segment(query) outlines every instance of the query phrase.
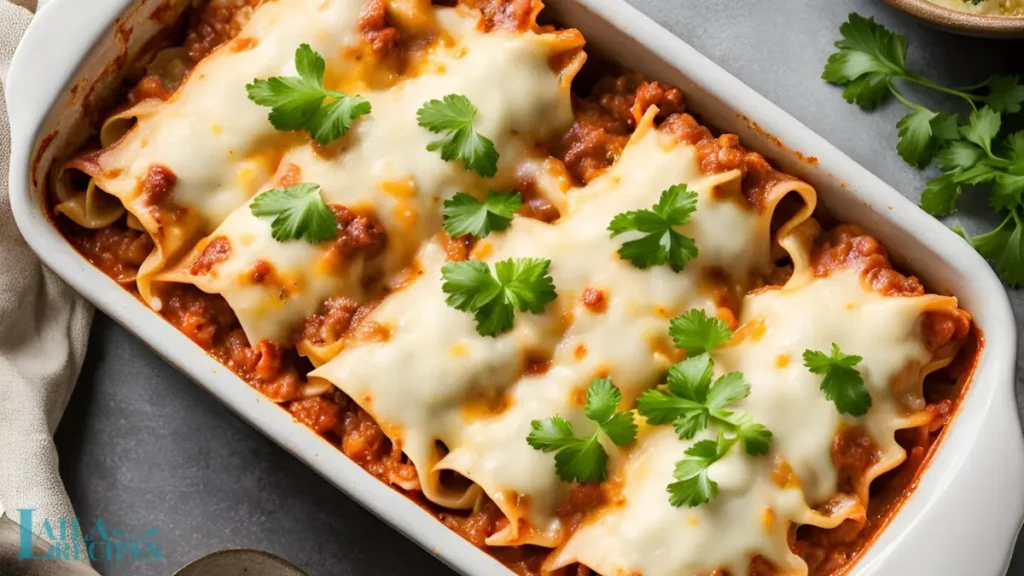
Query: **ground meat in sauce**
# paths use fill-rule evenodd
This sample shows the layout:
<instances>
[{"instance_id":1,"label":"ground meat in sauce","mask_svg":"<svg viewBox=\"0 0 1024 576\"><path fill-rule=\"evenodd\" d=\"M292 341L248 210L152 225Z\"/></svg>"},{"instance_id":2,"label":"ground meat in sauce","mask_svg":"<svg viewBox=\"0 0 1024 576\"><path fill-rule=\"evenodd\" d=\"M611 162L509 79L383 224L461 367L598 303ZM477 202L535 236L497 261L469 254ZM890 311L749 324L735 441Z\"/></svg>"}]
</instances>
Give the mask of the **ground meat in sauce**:
<instances>
[{"instance_id":1,"label":"ground meat in sauce","mask_svg":"<svg viewBox=\"0 0 1024 576\"><path fill-rule=\"evenodd\" d=\"M452 238L445 234L445 243L446 261L453 262L459 262L467 260L475 243L474 238L468 234Z\"/></svg>"},{"instance_id":2,"label":"ground meat in sauce","mask_svg":"<svg viewBox=\"0 0 1024 576\"><path fill-rule=\"evenodd\" d=\"M315 396L294 401L289 404L288 410L296 419L315 431L319 434L324 434L334 429L338 424L341 418L341 407L336 403L322 396Z\"/></svg>"},{"instance_id":3,"label":"ground meat in sauce","mask_svg":"<svg viewBox=\"0 0 1024 576\"><path fill-rule=\"evenodd\" d=\"M515 191L519 192L523 200L523 205L517 213L522 216L538 220L549 223L553 222L559 218L560 214L557 208L547 199L539 195L535 181L531 178L522 177L518 179L515 187Z\"/></svg>"},{"instance_id":4,"label":"ground meat in sauce","mask_svg":"<svg viewBox=\"0 0 1024 576\"><path fill-rule=\"evenodd\" d=\"M581 297L581 301L585 307L593 313L601 313L606 309L607 305L605 293L603 291L590 287L586 287L582 293Z\"/></svg>"},{"instance_id":5,"label":"ground meat in sauce","mask_svg":"<svg viewBox=\"0 0 1024 576\"><path fill-rule=\"evenodd\" d=\"M892 268L886 248L876 239L868 235L859 226L851 224L841 224L819 236L812 250L810 258L813 272L818 277L824 277L839 269L851 268L860 270L873 290L885 295L894 296L919 296L925 293L924 288L916 277L903 275Z\"/></svg>"},{"instance_id":6,"label":"ground meat in sauce","mask_svg":"<svg viewBox=\"0 0 1024 576\"><path fill-rule=\"evenodd\" d=\"M376 255L382 250L385 244L386 238L383 226L371 216L354 212L343 206L335 204L329 206L338 224L338 235L328 250L329 254L342 261L348 256L358 251L369 257Z\"/></svg>"},{"instance_id":7,"label":"ground meat in sauce","mask_svg":"<svg viewBox=\"0 0 1024 576\"><path fill-rule=\"evenodd\" d=\"M235 316L227 302L221 297L204 293L191 286L185 285L170 285L162 296L161 314L188 337L205 350L212 350L219 332L237 324Z\"/></svg>"},{"instance_id":8,"label":"ground meat in sauce","mask_svg":"<svg viewBox=\"0 0 1024 576\"><path fill-rule=\"evenodd\" d=\"M359 302L350 298L338 297L329 299L323 303L318 311L306 319L301 339L317 345L338 342L352 324L360 307Z\"/></svg>"},{"instance_id":9,"label":"ground meat in sauce","mask_svg":"<svg viewBox=\"0 0 1024 576\"><path fill-rule=\"evenodd\" d=\"M620 155L636 125L633 111L640 92L640 104L644 106L665 104L665 108L677 111L683 110L683 98L678 90L664 88L656 83L646 83L639 76L630 74L608 79L598 82L589 96L585 98L573 97L574 123L557 146L556 155L562 159L570 173L579 181L586 183L603 173ZM667 114L659 112L659 119L664 119Z\"/></svg>"},{"instance_id":10,"label":"ground meat in sauce","mask_svg":"<svg viewBox=\"0 0 1024 576\"><path fill-rule=\"evenodd\" d=\"M172 196L174 188L177 182L177 177L171 169L165 166L158 164L153 164L149 169L142 182L141 191L141 195L147 204L154 206L161 206L167 204Z\"/></svg>"},{"instance_id":11,"label":"ground meat in sauce","mask_svg":"<svg viewBox=\"0 0 1024 576\"><path fill-rule=\"evenodd\" d=\"M146 233L114 225L96 230L88 230L74 226L75 230L68 234L74 246L91 262L109 276L121 283L134 282L138 268L153 249L153 239Z\"/></svg>"},{"instance_id":12,"label":"ground meat in sauce","mask_svg":"<svg viewBox=\"0 0 1024 576\"><path fill-rule=\"evenodd\" d=\"M374 55L383 59L397 45L400 35L399 30L387 22L387 6L385 0L369 0L364 6L360 13L358 23L361 35L370 47Z\"/></svg>"},{"instance_id":13,"label":"ground meat in sauce","mask_svg":"<svg viewBox=\"0 0 1024 576\"><path fill-rule=\"evenodd\" d=\"M129 105L133 106L138 103L148 99L157 99L167 101L170 97L170 93L165 86L161 77L155 74L150 74L142 78L130 92L128 98Z\"/></svg>"},{"instance_id":14,"label":"ground meat in sauce","mask_svg":"<svg viewBox=\"0 0 1024 576\"><path fill-rule=\"evenodd\" d=\"M530 29L534 7L534 0L468 0L463 2L480 10L482 17L479 26L485 31L491 31L497 29L502 29L510 31L525 31Z\"/></svg>"},{"instance_id":15,"label":"ground meat in sauce","mask_svg":"<svg viewBox=\"0 0 1024 576\"><path fill-rule=\"evenodd\" d=\"M601 174L617 160L636 126L637 119L651 106L657 106L659 110L655 120L665 132L672 134L680 141L696 146L698 161L702 171L709 174L738 169L743 173L742 187L744 195L755 208L763 211L769 193L774 185L790 177L773 169L764 157L757 153L744 150L735 134L723 134L717 137L686 112L682 91L656 82L649 82L634 74L627 74L597 83L592 94L584 99L574 98L575 122L559 143L557 152L572 175L585 184Z\"/></svg>"},{"instance_id":16,"label":"ground meat in sauce","mask_svg":"<svg viewBox=\"0 0 1024 576\"><path fill-rule=\"evenodd\" d=\"M194 63L198 63L217 47L237 35L248 20L254 7L263 0L211 0L207 5L193 13L184 45L190 58Z\"/></svg>"},{"instance_id":17,"label":"ground meat in sauce","mask_svg":"<svg viewBox=\"0 0 1024 576\"><path fill-rule=\"evenodd\" d=\"M865 472L880 459L881 455L876 445L869 435L863 429L856 427L848 427L843 429L834 437L831 449L832 460L837 470L838 477L837 484L839 490L844 493L856 493L858 487L856 483L859 479L864 477Z\"/></svg>"},{"instance_id":18,"label":"ground meat in sauce","mask_svg":"<svg viewBox=\"0 0 1024 576\"><path fill-rule=\"evenodd\" d=\"M210 272L215 265L228 259L231 253L231 245L227 238L222 236L218 236L208 243L199 256L193 261L188 270L192 276L204 275Z\"/></svg>"}]
</instances>

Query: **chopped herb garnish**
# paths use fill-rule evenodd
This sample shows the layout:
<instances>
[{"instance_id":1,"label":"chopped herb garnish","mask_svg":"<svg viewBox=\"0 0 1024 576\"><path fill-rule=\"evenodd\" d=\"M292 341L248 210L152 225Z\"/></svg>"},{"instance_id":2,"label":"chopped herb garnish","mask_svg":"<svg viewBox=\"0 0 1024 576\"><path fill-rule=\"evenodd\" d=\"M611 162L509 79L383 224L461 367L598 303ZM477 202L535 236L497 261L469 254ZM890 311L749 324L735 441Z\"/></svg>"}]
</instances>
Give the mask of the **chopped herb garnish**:
<instances>
[{"instance_id":1,"label":"chopped herb garnish","mask_svg":"<svg viewBox=\"0 0 1024 576\"><path fill-rule=\"evenodd\" d=\"M515 310L537 314L542 313L545 306L557 297L552 279L548 274L550 260L538 258L511 258L494 264L494 275L486 263L478 261L449 262L442 267L442 290L448 295L447 304L458 310L472 312L477 323L477 331L483 336L495 336L512 329Z\"/></svg>"},{"instance_id":2,"label":"chopped herb garnish","mask_svg":"<svg viewBox=\"0 0 1024 576\"><path fill-rule=\"evenodd\" d=\"M638 210L621 213L615 216L608 227L612 238L627 232L639 232L641 237L626 242L617 250L620 256L642 269L667 263L676 272L681 271L689 261L697 256L698 251L693 239L678 232L675 228L688 222L696 208L697 194L688 190L685 185L675 185L662 192L659 201L649 210Z\"/></svg>"},{"instance_id":3,"label":"chopped herb garnish","mask_svg":"<svg viewBox=\"0 0 1024 576\"><path fill-rule=\"evenodd\" d=\"M269 120L275 128L282 131L305 130L320 144L327 145L345 134L354 120L371 112L371 104L361 96L355 95L351 96L342 92L325 90L322 85L325 68L325 60L307 44L302 44L296 52L294 61L299 77L275 77L255 80L246 87L249 99L261 106L270 107Z\"/></svg>"},{"instance_id":4,"label":"chopped herb garnish","mask_svg":"<svg viewBox=\"0 0 1024 576\"><path fill-rule=\"evenodd\" d=\"M531 447L547 453L555 452L556 473L564 482L601 482L607 477L607 454L599 441L599 435L602 431L614 444L622 446L635 442L637 430L632 411L616 412L623 396L609 378L596 378L590 383L584 408L585 416L599 425L593 434L587 437L578 437L567 420L558 415L542 420L533 420L527 441Z\"/></svg>"},{"instance_id":5,"label":"chopped herb garnish","mask_svg":"<svg viewBox=\"0 0 1024 576\"><path fill-rule=\"evenodd\" d=\"M441 100L429 100L416 112L419 125L434 133L441 134L441 138L430 143L426 149L430 151L440 150L442 159L446 161L458 160L462 162L466 168L484 177L493 177L497 171L498 154L492 141L474 130L473 125L477 112L476 108L466 96L458 94L448 94Z\"/></svg>"},{"instance_id":6,"label":"chopped herb garnish","mask_svg":"<svg viewBox=\"0 0 1024 576\"><path fill-rule=\"evenodd\" d=\"M814 374L824 375L820 388L827 399L833 402L839 413L862 417L872 405L872 399L858 370L853 367L863 360L861 356L842 354L837 344L833 343L830 355L820 351L806 350L803 354L804 365Z\"/></svg>"},{"instance_id":7,"label":"chopped herb garnish","mask_svg":"<svg viewBox=\"0 0 1024 576\"><path fill-rule=\"evenodd\" d=\"M508 192L504 193L489 191L483 203L465 192L460 192L445 202L443 208L444 228L451 237L455 237L469 234L477 238L486 237L492 231L500 231L508 228L515 214L522 206L522 197L517 192Z\"/></svg>"},{"instance_id":8,"label":"chopped herb garnish","mask_svg":"<svg viewBox=\"0 0 1024 576\"><path fill-rule=\"evenodd\" d=\"M273 239L282 242L301 238L313 244L333 239L337 236L337 220L320 195L320 185L305 183L292 187L271 189L256 195L250 206L251 213L258 218L273 218L271 225L271 234Z\"/></svg>"}]
</instances>

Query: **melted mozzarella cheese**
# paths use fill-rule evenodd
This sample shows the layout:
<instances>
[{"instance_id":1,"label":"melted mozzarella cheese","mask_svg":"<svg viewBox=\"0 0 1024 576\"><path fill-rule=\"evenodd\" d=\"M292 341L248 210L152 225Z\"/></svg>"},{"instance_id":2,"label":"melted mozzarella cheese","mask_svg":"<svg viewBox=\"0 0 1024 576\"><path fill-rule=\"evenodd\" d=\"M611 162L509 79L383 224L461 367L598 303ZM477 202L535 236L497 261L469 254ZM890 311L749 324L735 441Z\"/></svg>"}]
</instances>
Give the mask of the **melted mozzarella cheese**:
<instances>
[{"instance_id":1,"label":"melted mozzarella cheese","mask_svg":"<svg viewBox=\"0 0 1024 576\"><path fill-rule=\"evenodd\" d=\"M446 306L440 275L444 250L432 244L420 255L421 276L412 285L386 298L369 317L391 334L386 341L351 346L310 375L330 380L367 410L416 465L426 497L446 505L467 504L464 493L450 493L438 481L439 469L455 470L481 486L512 520L523 519L531 528L522 534L515 520L510 530L491 538L492 544L533 543L554 545L563 531L553 511L565 488L554 474L553 456L532 450L525 441L531 420L559 414L586 430L579 399L593 377L609 373L629 400L651 385L676 357L667 335L668 318L694 306L714 311L712 287L703 284L701 271L712 267L725 270L734 278L746 278L749 270L768 266L768 214L756 214L736 199L719 195L717 188L740 174L701 175L692 146L677 144L667 136L649 129L649 117L610 171L569 196L569 215L551 225L517 217L508 232L493 235L480 242L474 252L491 263L508 257L549 257L558 299L541 315L516 312L514 329L493 339L477 334L472 316ZM683 182L699 196L693 220L680 230L707 249L680 274L663 265L641 271L617 255L617 248L630 237L610 238L607 225L617 213L653 206L664 189ZM603 291L606 309L591 311L578 301L586 287ZM522 377L528 357L551 358L551 367L544 375ZM448 454L435 445L442 441Z\"/></svg>"},{"instance_id":2,"label":"melted mozzarella cheese","mask_svg":"<svg viewBox=\"0 0 1024 576\"><path fill-rule=\"evenodd\" d=\"M923 344L922 313L955 306L954 299L930 295L919 297L887 297L868 288L857 270L839 270L824 278L815 278L800 268L784 288L764 291L745 297L741 325L732 344L714 352L717 374L741 370L751 385L751 395L734 406L773 432L773 446L768 456L750 457L737 444L727 457L709 467L709 477L720 485L717 499L695 509L670 507L665 487L672 482L673 465L695 441L713 436L709 430L690 441L680 441L666 425L641 440L622 468L624 504L609 506L576 532L548 563L552 569L578 561L605 575L641 573L647 576L705 573L724 568L734 575L747 574L754 555L760 555L785 572L806 573L806 565L788 549L787 538L791 523L833 527L846 518L863 514L869 480L901 463L906 454L893 437L895 430L915 425L915 412L924 406L923 398L897 400L894 390L910 388L902 380L920 380L931 355ZM861 419L841 415L819 389L823 377L804 368L801 356L806 349L828 351L835 342L846 353L864 357L857 367L872 397L872 408ZM882 456L855 498L840 494L831 452L833 441L842 426L862 426ZM827 518L814 510L826 504L846 501L857 505L841 506Z\"/></svg>"},{"instance_id":3,"label":"melted mozzarella cheese","mask_svg":"<svg viewBox=\"0 0 1024 576\"><path fill-rule=\"evenodd\" d=\"M323 200L373 214L387 232L386 249L374 271L380 277L388 277L408 265L423 241L441 229L441 204L460 190L483 195L487 189L513 186L521 163L531 161L536 145L563 131L573 122L568 86L550 66L551 55L575 45L573 37L503 32L482 33L475 28L476 16L447 9L438 11L446 32L459 41L437 48L423 67L430 71L385 90L359 92L373 105L371 115L358 119L341 143L341 151L333 157L323 157L313 145L299 145L286 152L281 165L293 166L301 174L300 181L320 184ZM225 237L231 245L230 258L207 274L196 276L187 272L191 262L202 255L202 246L161 279L193 283L205 292L222 294L238 316L250 342L284 339L328 297L344 295L364 300L360 275L363 261L357 258L354 267L325 261L331 242L312 247L302 239L280 243L270 237L270 219L256 218L246 203L235 211L210 237ZM499 153L499 172L494 179L481 179L457 161L445 162L437 151L426 150L429 143L440 137L417 125L417 110L426 102L449 94L465 94L478 108L474 129L492 139ZM278 283L257 284L238 281L259 261L269 262L287 287L283 294Z\"/></svg>"},{"instance_id":4,"label":"melted mozzarella cheese","mask_svg":"<svg viewBox=\"0 0 1024 576\"><path fill-rule=\"evenodd\" d=\"M647 576L674 576L710 573L717 569L728 569L730 574L739 576L747 573L751 556L761 554L786 574L803 564L789 549L787 540L789 523L794 519L809 521L814 514L806 507L801 491L795 487L780 487L771 480L771 459L747 457L738 446L709 468L709 476L718 483L719 495L713 502L694 508L670 506L666 488L673 480L674 465L693 442L712 437L706 432L689 441L680 441L669 425L645 429L621 471L623 503L611 506L579 529L549 560L545 567L555 569L578 561L605 576L640 574Z\"/></svg>"},{"instance_id":5,"label":"melted mozzarella cheese","mask_svg":"<svg viewBox=\"0 0 1024 576\"><path fill-rule=\"evenodd\" d=\"M197 64L187 79L167 103L154 107L145 102L137 111L137 124L116 144L97 156L100 172L92 175L101 189L119 198L157 240L160 262L151 262L145 272L153 272L180 250L191 246L196 234L208 233L262 187L275 172L281 149L296 137L276 131L267 119L267 109L254 105L247 97L245 86L256 78L295 75L294 54L299 45L306 42L322 54L335 54L345 46L356 46L362 41L356 25L363 2L356 0L280 0L262 5L238 36L255 40L248 49L236 50L230 42ZM178 178L173 189L173 204L188 211L190 218L175 225L187 229L172 231L154 216L141 192L141 184L155 164L169 169ZM296 18L293 14L305 14L310 17Z\"/></svg>"}]
</instances>

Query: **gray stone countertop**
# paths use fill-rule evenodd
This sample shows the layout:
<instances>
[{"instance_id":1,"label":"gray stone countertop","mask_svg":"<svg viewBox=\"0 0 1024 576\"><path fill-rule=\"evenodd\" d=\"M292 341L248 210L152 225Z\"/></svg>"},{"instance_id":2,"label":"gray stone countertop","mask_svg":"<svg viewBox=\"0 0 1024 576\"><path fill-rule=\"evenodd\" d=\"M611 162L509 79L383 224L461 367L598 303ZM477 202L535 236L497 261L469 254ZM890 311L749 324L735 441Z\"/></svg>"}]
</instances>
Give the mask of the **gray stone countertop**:
<instances>
[{"instance_id":1,"label":"gray stone countertop","mask_svg":"<svg viewBox=\"0 0 1024 576\"><path fill-rule=\"evenodd\" d=\"M87 361L56 438L61 471L77 513L85 522L101 517L107 524L135 528L159 527L164 561L148 563L96 563L101 573L109 575L166 575L198 556L225 547L254 547L280 554L312 575L450 574L450 570L357 505L280 448L254 430L108 318L98 313L91 334ZM895 102L869 115L843 101L839 90L819 80L822 66L849 11L871 16L909 37L909 62L932 79L953 85L971 85L993 72L1024 71L1024 43L964 38L933 30L872 0L630 0L636 6L821 135L915 202L927 177L904 163L895 152L896 123L905 110ZM977 234L997 224L981 203L950 219ZM1024 546L1019 546L1010 574L1024 574ZM1010 291L1017 317L1024 318L1024 299L1018 291Z\"/></svg>"}]
</instances>

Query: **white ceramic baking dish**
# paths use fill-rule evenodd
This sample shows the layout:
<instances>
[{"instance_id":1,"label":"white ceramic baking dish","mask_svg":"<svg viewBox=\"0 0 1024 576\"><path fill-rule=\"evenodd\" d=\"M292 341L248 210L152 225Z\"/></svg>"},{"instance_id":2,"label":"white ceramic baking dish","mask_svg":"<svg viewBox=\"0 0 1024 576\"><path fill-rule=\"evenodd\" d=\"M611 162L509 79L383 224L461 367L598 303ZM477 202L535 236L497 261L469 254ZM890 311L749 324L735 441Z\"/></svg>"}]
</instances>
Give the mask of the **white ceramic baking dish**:
<instances>
[{"instance_id":1,"label":"white ceramic baking dish","mask_svg":"<svg viewBox=\"0 0 1024 576\"><path fill-rule=\"evenodd\" d=\"M825 207L844 220L859 223L888 244L898 260L923 278L931 289L956 295L983 331L986 341L971 387L942 444L910 498L856 566L852 574L1003 575L1024 513L1024 448L1014 395L1016 328L1005 291L987 264L961 239L816 134L622 0L548 0L547 16L583 31L591 53L610 55L623 65L684 89L689 107L714 127L739 134L746 145L769 156L779 167L814 184ZM111 86L110 80L162 23L150 17L158 3L182 4L185 0L52 0L37 15L14 58L7 84L7 102L12 122L11 199L17 222L25 238L46 264L82 294L245 419L370 510L459 571L468 574L509 574L501 565L447 529L401 494L387 487L230 372L82 258L59 234L45 213L41 187L51 160L75 147L81 137L82 104Z\"/></svg>"}]
</instances>

